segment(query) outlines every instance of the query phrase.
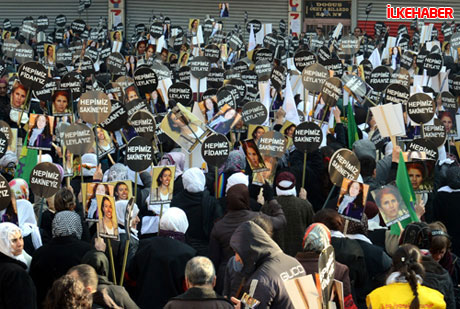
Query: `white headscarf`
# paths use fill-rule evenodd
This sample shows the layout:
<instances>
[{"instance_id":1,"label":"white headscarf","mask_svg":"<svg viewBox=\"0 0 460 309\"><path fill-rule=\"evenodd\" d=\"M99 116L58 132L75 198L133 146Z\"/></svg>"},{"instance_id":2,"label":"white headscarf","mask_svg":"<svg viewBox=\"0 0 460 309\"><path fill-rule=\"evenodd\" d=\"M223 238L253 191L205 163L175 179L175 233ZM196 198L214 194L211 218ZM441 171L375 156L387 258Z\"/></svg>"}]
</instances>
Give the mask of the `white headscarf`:
<instances>
[{"instance_id":1,"label":"white headscarf","mask_svg":"<svg viewBox=\"0 0 460 309\"><path fill-rule=\"evenodd\" d=\"M233 174L228 178L226 188L226 192L233 186L237 184L243 184L247 186L249 186L249 180L248 175L244 175L246 174L239 172Z\"/></svg>"},{"instance_id":2,"label":"white headscarf","mask_svg":"<svg viewBox=\"0 0 460 309\"><path fill-rule=\"evenodd\" d=\"M165 212L161 218L160 223L160 229L162 230L178 232L185 234L188 228L189 224L185 212L181 209L177 207L171 207Z\"/></svg>"},{"instance_id":3,"label":"white headscarf","mask_svg":"<svg viewBox=\"0 0 460 309\"><path fill-rule=\"evenodd\" d=\"M276 187L276 192L277 196L295 196L297 195L296 188L294 185L291 189L284 190L277 186ZM279 182L279 186L280 185L285 188L290 187L292 184L292 182L287 180L283 180Z\"/></svg>"},{"instance_id":4,"label":"white headscarf","mask_svg":"<svg viewBox=\"0 0 460 309\"><path fill-rule=\"evenodd\" d=\"M12 250L12 248L10 238L11 238L13 234L17 233L17 231L21 232L20 228L16 225L12 223L6 222L2 223L0 223L0 252L9 257L17 260L22 262L27 265L27 262L23 255L24 254L21 254L17 256L13 255Z\"/></svg>"},{"instance_id":5,"label":"white headscarf","mask_svg":"<svg viewBox=\"0 0 460 309\"><path fill-rule=\"evenodd\" d=\"M17 200L17 206L19 226L22 232L23 237L28 237L26 236L31 235L33 244L35 249L37 249L42 246L42 241L36 219L34 211L33 206L29 201L24 199L19 199L21 200Z\"/></svg>"},{"instance_id":6,"label":"white headscarf","mask_svg":"<svg viewBox=\"0 0 460 309\"><path fill-rule=\"evenodd\" d=\"M182 176L183 186L184 184L184 189L188 191L188 192L195 193L204 191L205 187L206 180L202 170L196 167L194 167L185 171Z\"/></svg>"}]
</instances>

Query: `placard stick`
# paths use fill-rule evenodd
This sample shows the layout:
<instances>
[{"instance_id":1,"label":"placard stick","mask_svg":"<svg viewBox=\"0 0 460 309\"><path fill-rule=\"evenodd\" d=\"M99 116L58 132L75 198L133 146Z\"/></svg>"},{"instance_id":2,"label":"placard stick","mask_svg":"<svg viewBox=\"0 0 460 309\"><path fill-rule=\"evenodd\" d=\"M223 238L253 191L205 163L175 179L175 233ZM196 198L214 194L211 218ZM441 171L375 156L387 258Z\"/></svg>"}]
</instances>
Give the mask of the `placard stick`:
<instances>
[{"instance_id":1,"label":"placard stick","mask_svg":"<svg viewBox=\"0 0 460 309\"><path fill-rule=\"evenodd\" d=\"M202 101L200 99L200 80L201 80L199 77L197 83L198 83L197 96L197 102L198 102Z\"/></svg>"},{"instance_id":2,"label":"placard stick","mask_svg":"<svg viewBox=\"0 0 460 309\"><path fill-rule=\"evenodd\" d=\"M41 225L42 217L44 202L45 199L42 197L40 200L40 208L39 212L38 225L39 226Z\"/></svg>"},{"instance_id":3,"label":"placard stick","mask_svg":"<svg viewBox=\"0 0 460 309\"><path fill-rule=\"evenodd\" d=\"M385 113L381 109L382 113L383 118L387 131L390 132L391 132L387 119ZM394 135L390 135L390 139L393 145L393 147L396 147L397 145L396 141L396 137ZM381 108L381 106L379 107Z\"/></svg>"},{"instance_id":4,"label":"placard stick","mask_svg":"<svg viewBox=\"0 0 460 309\"><path fill-rule=\"evenodd\" d=\"M401 234L404 230L404 227L403 229L402 225L400 221L398 221L397 224L400 229Z\"/></svg>"},{"instance_id":5,"label":"placard stick","mask_svg":"<svg viewBox=\"0 0 460 309\"><path fill-rule=\"evenodd\" d=\"M42 161L42 151L40 148L39 153L38 163L41 163Z\"/></svg>"},{"instance_id":6,"label":"placard stick","mask_svg":"<svg viewBox=\"0 0 460 309\"><path fill-rule=\"evenodd\" d=\"M422 123L421 126L421 138L425 138L425 131L424 133L425 128L424 127L424 123Z\"/></svg>"},{"instance_id":7,"label":"placard stick","mask_svg":"<svg viewBox=\"0 0 460 309\"><path fill-rule=\"evenodd\" d=\"M108 244L109 257L111 266L112 275L113 279L113 282L116 286L117 284L116 275L115 271L114 262L113 253L112 249L111 240L110 238L107 238Z\"/></svg>"},{"instance_id":8,"label":"placard stick","mask_svg":"<svg viewBox=\"0 0 460 309\"><path fill-rule=\"evenodd\" d=\"M219 189L218 183L218 179L219 181L218 176L219 178L218 173L218 168L216 165L215 170L215 196L217 199L218 195L218 187Z\"/></svg>"},{"instance_id":9,"label":"placard stick","mask_svg":"<svg viewBox=\"0 0 460 309\"><path fill-rule=\"evenodd\" d=\"M344 230L343 234L345 234L346 236L348 227L349 223L349 220L347 219L345 219Z\"/></svg>"},{"instance_id":10,"label":"placard stick","mask_svg":"<svg viewBox=\"0 0 460 309\"><path fill-rule=\"evenodd\" d=\"M25 108L25 104L26 105L30 98L30 94L31 90L29 88L26 95L26 98L22 106L21 111L18 118L17 123L17 124L19 128L22 118Z\"/></svg>"},{"instance_id":11,"label":"placard stick","mask_svg":"<svg viewBox=\"0 0 460 309\"><path fill-rule=\"evenodd\" d=\"M68 175L66 178L66 184L69 189L71 187L70 182L70 178Z\"/></svg>"},{"instance_id":12,"label":"placard stick","mask_svg":"<svg viewBox=\"0 0 460 309\"><path fill-rule=\"evenodd\" d=\"M135 179L134 194L134 202L136 202L137 196L137 191L138 175L140 173L136 172L135 175Z\"/></svg>"},{"instance_id":13,"label":"placard stick","mask_svg":"<svg viewBox=\"0 0 460 309\"><path fill-rule=\"evenodd\" d=\"M305 188L305 179L306 169L307 157L307 153L305 150L304 155L303 169L302 174L302 187Z\"/></svg>"},{"instance_id":14,"label":"placard stick","mask_svg":"<svg viewBox=\"0 0 460 309\"><path fill-rule=\"evenodd\" d=\"M98 143L97 128L98 128L97 123L94 128L95 133L96 137L95 140L96 151L97 159L97 166L99 166L99 152Z\"/></svg>"},{"instance_id":15,"label":"placard stick","mask_svg":"<svg viewBox=\"0 0 460 309\"><path fill-rule=\"evenodd\" d=\"M114 166L115 162L112 157L110 153L107 154L107 155L110 161Z\"/></svg>"},{"instance_id":16,"label":"placard stick","mask_svg":"<svg viewBox=\"0 0 460 309\"><path fill-rule=\"evenodd\" d=\"M83 197L83 189L82 191L84 181L82 159L82 155L80 155L80 172L81 180L80 187L80 191L82 194L82 199L84 212L86 209L86 199L84 195Z\"/></svg>"},{"instance_id":17,"label":"placard stick","mask_svg":"<svg viewBox=\"0 0 460 309\"><path fill-rule=\"evenodd\" d=\"M319 124L320 128L321 128L327 114L329 107L328 103L326 106L325 104L323 116L321 120L320 125Z\"/></svg>"},{"instance_id":18,"label":"placard stick","mask_svg":"<svg viewBox=\"0 0 460 309\"><path fill-rule=\"evenodd\" d=\"M128 237L125 244L124 253L122 267L120 279L120 286L123 286L124 276L126 268L128 252L129 250L129 244L130 240ZM127 228L125 226L126 230L127 232ZM129 224L128 222L127 224Z\"/></svg>"},{"instance_id":19,"label":"placard stick","mask_svg":"<svg viewBox=\"0 0 460 309\"><path fill-rule=\"evenodd\" d=\"M323 208L322 206L323 210L329 201L332 195L335 190L335 187L337 186L333 185L324 204L323 203Z\"/></svg>"}]
</instances>

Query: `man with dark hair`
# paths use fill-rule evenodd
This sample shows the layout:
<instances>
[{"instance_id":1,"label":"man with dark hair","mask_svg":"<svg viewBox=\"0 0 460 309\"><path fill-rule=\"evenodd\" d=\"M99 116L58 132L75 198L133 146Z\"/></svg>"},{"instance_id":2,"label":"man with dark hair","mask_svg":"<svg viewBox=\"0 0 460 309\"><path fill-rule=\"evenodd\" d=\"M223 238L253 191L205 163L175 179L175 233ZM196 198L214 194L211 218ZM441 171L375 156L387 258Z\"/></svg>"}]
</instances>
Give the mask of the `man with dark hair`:
<instances>
[{"instance_id":1,"label":"man with dark hair","mask_svg":"<svg viewBox=\"0 0 460 309\"><path fill-rule=\"evenodd\" d=\"M177 308L214 308L229 309L233 308L232 303L226 299L217 295L213 289L216 283L215 269L211 261L207 257L197 256L188 261L185 270L185 281L187 288L186 292L178 296L173 298L166 304L165 309Z\"/></svg>"}]
</instances>

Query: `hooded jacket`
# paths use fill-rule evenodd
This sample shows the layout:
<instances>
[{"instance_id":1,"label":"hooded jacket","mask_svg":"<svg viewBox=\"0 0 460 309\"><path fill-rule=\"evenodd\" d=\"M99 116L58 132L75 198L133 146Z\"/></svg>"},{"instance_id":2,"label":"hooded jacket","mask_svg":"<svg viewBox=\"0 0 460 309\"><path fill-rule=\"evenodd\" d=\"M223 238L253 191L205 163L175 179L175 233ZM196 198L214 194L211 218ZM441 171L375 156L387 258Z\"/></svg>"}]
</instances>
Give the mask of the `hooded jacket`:
<instances>
[{"instance_id":1,"label":"hooded jacket","mask_svg":"<svg viewBox=\"0 0 460 309\"><path fill-rule=\"evenodd\" d=\"M375 159L376 161L376 177L372 184L375 185L375 183L380 184L384 184L388 178L391 167L392 160L392 156L390 155L385 156L383 159L377 161L376 158L376 147L371 141L366 139L356 141L353 145L353 151L359 159L364 156L370 156Z\"/></svg>"},{"instance_id":2,"label":"hooded jacket","mask_svg":"<svg viewBox=\"0 0 460 309\"><path fill-rule=\"evenodd\" d=\"M243 262L243 267L242 272L247 279L243 290L249 294L249 290L255 279L258 283L254 290L253 297L260 301L259 308L294 308L285 287L284 282L288 280L306 275L305 271L301 264L294 258L284 254L277 244L254 222L245 222L236 229L230 241L230 245L241 258Z\"/></svg>"}]
</instances>

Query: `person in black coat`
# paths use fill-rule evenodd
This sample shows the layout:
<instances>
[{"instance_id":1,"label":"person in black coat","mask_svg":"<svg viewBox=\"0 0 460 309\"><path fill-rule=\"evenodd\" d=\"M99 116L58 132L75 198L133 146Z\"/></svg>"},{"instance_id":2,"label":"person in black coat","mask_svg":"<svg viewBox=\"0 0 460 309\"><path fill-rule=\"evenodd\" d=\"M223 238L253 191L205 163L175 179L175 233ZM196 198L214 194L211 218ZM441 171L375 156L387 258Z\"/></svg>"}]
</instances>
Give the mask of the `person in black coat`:
<instances>
[{"instance_id":1,"label":"person in black coat","mask_svg":"<svg viewBox=\"0 0 460 309\"><path fill-rule=\"evenodd\" d=\"M164 214L160 223L160 237L145 238L140 241L139 248L132 260L125 276L128 284L132 287L129 290L131 296L140 308L163 308L170 298L174 297L184 292L184 272L187 261L196 255L196 250L183 242L185 238L184 234L188 227L188 223L187 218L184 212L176 207L171 207Z\"/></svg>"},{"instance_id":2,"label":"person in black coat","mask_svg":"<svg viewBox=\"0 0 460 309\"><path fill-rule=\"evenodd\" d=\"M22 254L24 243L22 237L21 230L15 225L11 223L0 223L0 308L10 309L9 308L30 309L37 308L35 286L26 271L27 267Z\"/></svg>"},{"instance_id":3,"label":"person in black coat","mask_svg":"<svg viewBox=\"0 0 460 309\"><path fill-rule=\"evenodd\" d=\"M82 235L81 217L73 211L64 210L56 214L52 224L52 229L53 239L48 243L36 250L33 255L30 270L30 274L37 288L37 303L41 305L54 281L65 274L72 267L81 263L81 259L86 253L94 248L88 243L80 240Z\"/></svg>"},{"instance_id":4,"label":"person in black coat","mask_svg":"<svg viewBox=\"0 0 460 309\"><path fill-rule=\"evenodd\" d=\"M186 214L190 226L185 234L187 243L197 250L198 255L208 256L209 238L215 221L223 215L221 207L217 199L210 195L209 191L205 189L205 177L202 171L197 168L190 168L182 175L182 179L184 186L184 191L173 197L170 206L182 209Z\"/></svg>"}]
</instances>

